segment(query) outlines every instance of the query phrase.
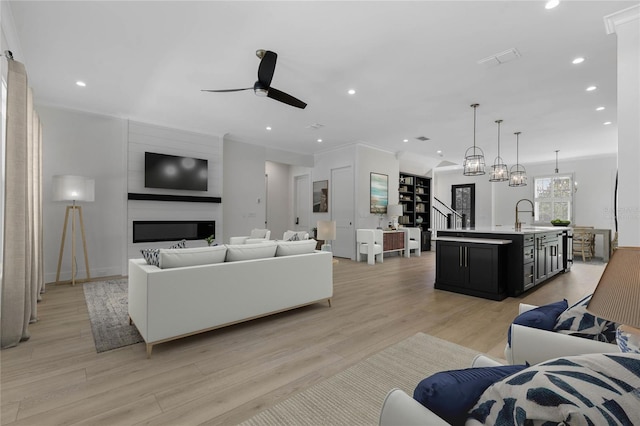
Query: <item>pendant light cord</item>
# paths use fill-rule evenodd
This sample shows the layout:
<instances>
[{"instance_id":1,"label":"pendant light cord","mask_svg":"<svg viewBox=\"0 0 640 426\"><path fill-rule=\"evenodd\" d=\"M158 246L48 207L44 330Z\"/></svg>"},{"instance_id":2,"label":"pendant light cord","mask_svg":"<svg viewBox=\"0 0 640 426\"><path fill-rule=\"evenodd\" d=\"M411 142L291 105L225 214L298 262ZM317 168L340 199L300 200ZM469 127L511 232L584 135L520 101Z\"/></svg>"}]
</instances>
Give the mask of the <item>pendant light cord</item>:
<instances>
[{"instance_id":1,"label":"pendant light cord","mask_svg":"<svg viewBox=\"0 0 640 426\"><path fill-rule=\"evenodd\" d=\"M474 109L474 115L473 134L473 139L474 155L476 155L476 111L479 104L473 104L471 105Z\"/></svg>"}]
</instances>

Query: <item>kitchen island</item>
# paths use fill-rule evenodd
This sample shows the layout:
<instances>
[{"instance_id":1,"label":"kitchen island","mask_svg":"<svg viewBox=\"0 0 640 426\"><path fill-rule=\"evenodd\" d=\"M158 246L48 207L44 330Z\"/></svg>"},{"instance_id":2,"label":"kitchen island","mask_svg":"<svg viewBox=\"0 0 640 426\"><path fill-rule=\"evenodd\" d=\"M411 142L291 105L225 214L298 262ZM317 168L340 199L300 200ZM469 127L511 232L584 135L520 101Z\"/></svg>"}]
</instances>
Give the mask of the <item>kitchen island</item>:
<instances>
[{"instance_id":1,"label":"kitchen island","mask_svg":"<svg viewBox=\"0 0 640 426\"><path fill-rule=\"evenodd\" d=\"M509 296L517 296L539 284L568 269L567 260L567 236L569 227L524 227L519 230L509 227L496 226L485 228L437 230L436 253L436 277L435 288L496 300L501 300Z\"/></svg>"}]
</instances>

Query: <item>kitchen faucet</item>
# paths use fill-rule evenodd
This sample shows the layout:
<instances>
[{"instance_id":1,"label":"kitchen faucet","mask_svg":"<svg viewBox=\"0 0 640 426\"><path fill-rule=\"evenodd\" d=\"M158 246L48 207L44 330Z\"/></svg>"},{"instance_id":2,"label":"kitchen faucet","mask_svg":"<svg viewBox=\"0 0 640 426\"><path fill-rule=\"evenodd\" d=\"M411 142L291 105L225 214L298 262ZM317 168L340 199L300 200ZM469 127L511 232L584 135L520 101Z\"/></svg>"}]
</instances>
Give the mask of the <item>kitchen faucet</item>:
<instances>
[{"instance_id":1,"label":"kitchen faucet","mask_svg":"<svg viewBox=\"0 0 640 426\"><path fill-rule=\"evenodd\" d=\"M534 217L534 206L532 202L528 199L521 199L516 203L515 210L515 225L514 230L516 231L520 231L521 229L521 222L519 222L519 212L518 207L520 203L520 202L525 201L529 202L531 206L531 210L529 211L521 211L524 212L531 212L531 216Z\"/></svg>"}]
</instances>

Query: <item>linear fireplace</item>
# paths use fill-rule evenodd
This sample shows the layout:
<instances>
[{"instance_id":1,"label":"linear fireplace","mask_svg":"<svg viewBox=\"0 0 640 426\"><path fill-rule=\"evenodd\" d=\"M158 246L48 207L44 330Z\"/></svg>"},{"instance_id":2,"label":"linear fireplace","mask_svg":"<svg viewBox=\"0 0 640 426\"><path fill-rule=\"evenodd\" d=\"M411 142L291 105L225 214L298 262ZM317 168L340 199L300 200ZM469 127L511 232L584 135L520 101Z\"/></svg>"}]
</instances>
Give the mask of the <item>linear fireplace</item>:
<instances>
[{"instance_id":1,"label":"linear fireplace","mask_svg":"<svg viewBox=\"0 0 640 426\"><path fill-rule=\"evenodd\" d=\"M215 237L215 221L133 221L133 243L183 240L181 239L192 240L197 240L204 239L212 235Z\"/></svg>"}]
</instances>

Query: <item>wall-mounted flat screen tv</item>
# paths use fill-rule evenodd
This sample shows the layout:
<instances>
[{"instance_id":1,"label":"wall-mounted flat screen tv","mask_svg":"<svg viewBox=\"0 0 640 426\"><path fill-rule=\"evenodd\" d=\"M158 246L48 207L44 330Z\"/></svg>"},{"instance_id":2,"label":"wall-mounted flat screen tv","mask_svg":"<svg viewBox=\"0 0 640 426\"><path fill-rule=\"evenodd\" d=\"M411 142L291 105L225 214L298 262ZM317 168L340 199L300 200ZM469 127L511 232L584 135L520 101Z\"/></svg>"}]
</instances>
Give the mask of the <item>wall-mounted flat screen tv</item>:
<instances>
[{"instance_id":1,"label":"wall-mounted flat screen tv","mask_svg":"<svg viewBox=\"0 0 640 426\"><path fill-rule=\"evenodd\" d=\"M181 190L207 191L208 187L208 161L204 159L200 159L148 152L145 152L145 187L150 188L176 189Z\"/></svg>"}]
</instances>

